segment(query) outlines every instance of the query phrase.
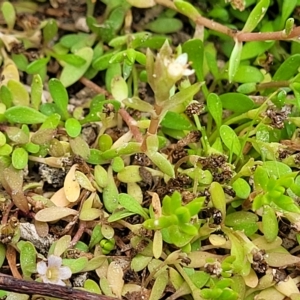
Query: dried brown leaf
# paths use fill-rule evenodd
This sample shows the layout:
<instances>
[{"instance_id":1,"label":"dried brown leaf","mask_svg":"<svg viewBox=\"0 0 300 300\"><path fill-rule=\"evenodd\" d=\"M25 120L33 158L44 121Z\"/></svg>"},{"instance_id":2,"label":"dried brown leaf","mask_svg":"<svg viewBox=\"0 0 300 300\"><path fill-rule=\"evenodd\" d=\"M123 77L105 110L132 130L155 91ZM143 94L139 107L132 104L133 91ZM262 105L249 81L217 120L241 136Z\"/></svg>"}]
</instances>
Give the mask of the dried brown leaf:
<instances>
[{"instance_id":1,"label":"dried brown leaf","mask_svg":"<svg viewBox=\"0 0 300 300\"><path fill-rule=\"evenodd\" d=\"M44 222L42 222L35 220L34 222L35 228L37 232L40 237L46 237L48 235L49 231L49 227L48 223Z\"/></svg>"},{"instance_id":2,"label":"dried brown leaf","mask_svg":"<svg viewBox=\"0 0 300 300\"><path fill-rule=\"evenodd\" d=\"M23 171L21 170L17 170L12 167L11 167L4 169L4 178L10 190L11 191L8 191L11 195L13 201L16 206L21 210L27 213L29 212L29 208L27 199L24 194L22 189L23 185Z\"/></svg>"},{"instance_id":3,"label":"dried brown leaf","mask_svg":"<svg viewBox=\"0 0 300 300\"><path fill-rule=\"evenodd\" d=\"M70 208L64 207L58 207L52 206L54 207L51 207L43 209L36 213L35 218L35 220L42 222L50 222L57 221L71 215L77 215L78 213L78 211Z\"/></svg>"},{"instance_id":4,"label":"dried brown leaf","mask_svg":"<svg viewBox=\"0 0 300 300\"><path fill-rule=\"evenodd\" d=\"M76 178L76 177L75 173L78 166L77 164L74 164L70 169L68 173L65 178L64 185L64 190L66 197L69 202L74 202L79 198L80 192L80 186Z\"/></svg>"},{"instance_id":5,"label":"dried brown leaf","mask_svg":"<svg viewBox=\"0 0 300 300\"><path fill-rule=\"evenodd\" d=\"M62 188L55 192L50 199L57 207L67 207L70 203L66 197L64 188Z\"/></svg>"}]
</instances>

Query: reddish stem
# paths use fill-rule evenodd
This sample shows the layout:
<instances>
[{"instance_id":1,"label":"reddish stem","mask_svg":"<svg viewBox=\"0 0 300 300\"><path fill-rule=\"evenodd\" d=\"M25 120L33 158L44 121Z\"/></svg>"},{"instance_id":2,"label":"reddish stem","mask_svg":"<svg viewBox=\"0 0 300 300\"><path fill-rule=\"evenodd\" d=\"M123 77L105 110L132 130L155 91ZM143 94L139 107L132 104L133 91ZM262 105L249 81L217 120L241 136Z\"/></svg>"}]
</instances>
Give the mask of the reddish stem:
<instances>
[{"instance_id":1,"label":"reddish stem","mask_svg":"<svg viewBox=\"0 0 300 300\"><path fill-rule=\"evenodd\" d=\"M141 133L136 125L136 121L132 118L124 108L120 108L118 112L122 117L122 118L126 123L136 140L138 142L142 142L143 140L142 134Z\"/></svg>"}]
</instances>

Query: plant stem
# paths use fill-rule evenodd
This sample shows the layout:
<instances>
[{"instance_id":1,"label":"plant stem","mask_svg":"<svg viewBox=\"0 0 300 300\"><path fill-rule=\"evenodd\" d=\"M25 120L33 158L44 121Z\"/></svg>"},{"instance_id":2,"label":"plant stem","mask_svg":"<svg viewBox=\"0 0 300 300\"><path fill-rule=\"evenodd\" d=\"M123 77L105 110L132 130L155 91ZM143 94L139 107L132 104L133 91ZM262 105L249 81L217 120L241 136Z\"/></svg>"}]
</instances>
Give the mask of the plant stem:
<instances>
[{"instance_id":1,"label":"plant stem","mask_svg":"<svg viewBox=\"0 0 300 300\"><path fill-rule=\"evenodd\" d=\"M28 281L15 278L7 275L1 274L0 277L0 289L6 291L14 292L24 294L33 295L37 294L43 296L49 296L61 299L67 299L87 300L85 299L94 300L112 300L117 299L112 297L97 294L81 290L74 289L70 287L66 287L58 285L52 284L47 284L39 282L33 281Z\"/></svg>"},{"instance_id":2,"label":"plant stem","mask_svg":"<svg viewBox=\"0 0 300 300\"><path fill-rule=\"evenodd\" d=\"M121 115L123 120L124 120L135 138L137 142L142 142L143 140L143 138L141 132L140 132L136 122L129 114L124 108L120 108L119 110L119 114Z\"/></svg>"},{"instance_id":3,"label":"plant stem","mask_svg":"<svg viewBox=\"0 0 300 300\"><path fill-rule=\"evenodd\" d=\"M146 142L148 136L152 135L156 135L157 131L160 121L160 116L163 109L163 107L156 104L154 105L155 115L152 115L149 127L142 143L141 148L142 151L145 152L147 151L147 147Z\"/></svg>"},{"instance_id":4,"label":"plant stem","mask_svg":"<svg viewBox=\"0 0 300 300\"><path fill-rule=\"evenodd\" d=\"M259 84L256 86L256 90L263 90L269 88L274 88L287 87L291 84L290 83L289 81L270 81L272 82L267 82Z\"/></svg>"},{"instance_id":5,"label":"plant stem","mask_svg":"<svg viewBox=\"0 0 300 300\"><path fill-rule=\"evenodd\" d=\"M198 17L193 20L198 24L210 29L221 33L231 37L235 40L240 42L255 41L278 40L288 40L299 39L300 35L300 26L294 27L292 31L287 35L284 30L272 32L244 32L232 29L219 23L212 20L199 15ZM157 4L159 4L177 11L177 10L172 1L168 0L156 0Z\"/></svg>"}]
</instances>

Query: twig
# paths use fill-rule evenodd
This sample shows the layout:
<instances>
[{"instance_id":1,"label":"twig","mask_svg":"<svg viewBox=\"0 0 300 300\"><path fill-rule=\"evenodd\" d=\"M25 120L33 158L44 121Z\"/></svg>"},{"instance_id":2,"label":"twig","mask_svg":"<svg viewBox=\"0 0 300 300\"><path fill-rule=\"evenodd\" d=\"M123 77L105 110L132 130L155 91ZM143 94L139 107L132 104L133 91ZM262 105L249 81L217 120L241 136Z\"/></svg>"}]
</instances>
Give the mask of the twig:
<instances>
[{"instance_id":1,"label":"twig","mask_svg":"<svg viewBox=\"0 0 300 300\"><path fill-rule=\"evenodd\" d=\"M231 37L235 40L239 42L256 41L281 40L291 40L300 38L300 26L292 28L293 29L288 36L284 30L272 32L245 32L234 30L215 21L204 17L200 15L193 20L198 24L210 29L224 34ZM156 3L172 9L178 11L175 6L171 0L156 0Z\"/></svg>"},{"instance_id":2,"label":"twig","mask_svg":"<svg viewBox=\"0 0 300 300\"><path fill-rule=\"evenodd\" d=\"M58 285L52 284L47 284L34 281L28 281L17 279L13 277L2 274L0 276L0 289L2 290L24 294L31 295L40 295L69 300L69 299L84 300L112 300L117 299L112 297L101 295L96 294L85 291L75 289Z\"/></svg>"},{"instance_id":3,"label":"twig","mask_svg":"<svg viewBox=\"0 0 300 300\"><path fill-rule=\"evenodd\" d=\"M71 247L75 246L77 242L78 242L85 231L86 227L86 222L84 221L80 221L79 226L79 227L70 244L71 244Z\"/></svg>"},{"instance_id":4,"label":"twig","mask_svg":"<svg viewBox=\"0 0 300 300\"><path fill-rule=\"evenodd\" d=\"M142 142L143 139L138 127L136 126L136 122L127 112L124 108L120 108L119 111L118 111L124 121L125 121L136 140L138 142ZM84 77L83 76L80 80L81 84L82 83L96 92L105 95L108 99L112 99L112 95L107 91L88 79Z\"/></svg>"},{"instance_id":5,"label":"twig","mask_svg":"<svg viewBox=\"0 0 300 300\"><path fill-rule=\"evenodd\" d=\"M149 127L147 131L147 133L143 140L141 147L142 152L146 152L147 150L147 146L146 142L148 137L151 135L156 135L160 120L160 114L162 113L163 107L160 106L155 104L154 108L156 116L152 116L151 119Z\"/></svg>"},{"instance_id":6,"label":"twig","mask_svg":"<svg viewBox=\"0 0 300 300\"><path fill-rule=\"evenodd\" d=\"M256 90L263 90L269 88L274 88L287 87L291 84L290 83L289 81L274 81L270 82L267 82L259 84L256 86Z\"/></svg>"},{"instance_id":7,"label":"twig","mask_svg":"<svg viewBox=\"0 0 300 300\"><path fill-rule=\"evenodd\" d=\"M81 77L79 81L87 87L91 89L100 94L102 94L106 96L107 98L111 99L112 97L112 95L106 90L102 88L90 80L84 77Z\"/></svg>"},{"instance_id":8,"label":"twig","mask_svg":"<svg viewBox=\"0 0 300 300\"><path fill-rule=\"evenodd\" d=\"M19 272L16 266L16 250L11 245L7 245L6 256L7 261L10 268L11 273L12 271L13 276L19 279L22 279L22 275Z\"/></svg>"},{"instance_id":9,"label":"twig","mask_svg":"<svg viewBox=\"0 0 300 300\"><path fill-rule=\"evenodd\" d=\"M122 118L126 123L136 140L138 142L142 142L143 138L141 132L140 132L138 127L136 126L136 122L129 114L124 108L120 108L119 111L118 111Z\"/></svg>"}]
</instances>

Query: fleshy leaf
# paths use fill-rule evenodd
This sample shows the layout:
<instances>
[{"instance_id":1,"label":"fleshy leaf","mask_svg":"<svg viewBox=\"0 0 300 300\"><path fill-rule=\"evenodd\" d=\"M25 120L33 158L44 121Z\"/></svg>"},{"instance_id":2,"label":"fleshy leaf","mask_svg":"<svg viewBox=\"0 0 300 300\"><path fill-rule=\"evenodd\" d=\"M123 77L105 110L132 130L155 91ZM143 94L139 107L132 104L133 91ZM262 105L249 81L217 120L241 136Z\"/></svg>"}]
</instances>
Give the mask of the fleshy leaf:
<instances>
[{"instance_id":1,"label":"fleshy leaf","mask_svg":"<svg viewBox=\"0 0 300 300\"><path fill-rule=\"evenodd\" d=\"M218 129L221 126L222 122L222 103L219 96L217 94L213 93L210 93L207 99L207 107L209 112L215 121Z\"/></svg>"},{"instance_id":2,"label":"fleshy leaf","mask_svg":"<svg viewBox=\"0 0 300 300\"><path fill-rule=\"evenodd\" d=\"M33 244L27 241L22 244L20 251L20 263L24 278L25 279L29 280L31 276L31 274L36 272L36 250Z\"/></svg>"},{"instance_id":3,"label":"fleshy leaf","mask_svg":"<svg viewBox=\"0 0 300 300\"><path fill-rule=\"evenodd\" d=\"M148 214L145 211L142 207L136 200L136 199L129 195L124 193L120 193L122 194L119 194L119 202L123 207L129 211L136 213L142 216L145 220L149 218Z\"/></svg>"},{"instance_id":4,"label":"fleshy leaf","mask_svg":"<svg viewBox=\"0 0 300 300\"><path fill-rule=\"evenodd\" d=\"M245 32L252 32L256 27L260 21L261 21L265 14L269 6L270 2L269 0L260 0L257 4L252 10L244 26L242 31Z\"/></svg>"},{"instance_id":5,"label":"fleshy leaf","mask_svg":"<svg viewBox=\"0 0 300 300\"><path fill-rule=\"evenodd\" d=\"M238 41L236 41L230 57L229 64L228 74L228 78L229 82L232 82L237 71L239 66L241 56L243 45L243 43Z\"/></svg>"},{"instance_id":6,"label":"fleshy leaf","mask_svg":"<svg viewBox=\"0 0 300 300\"><path fill-rule=\"evenodd\" d=\"M43 209L36 213L35 218L35 220L42 222L48 222L57 221L71 215L77 215L79 211L65 207L58 207L52 206L54 207L51 207Z\"/></svg>"},{"instance_id":7,"label":"fleshy leaf","mask_svg":"<svg viewBox=\"0 0 300 300\"><path fill-rule=\"evenodd\" d=\"M220 128L220 135L221 137L223 142L230 151L231 152L237 155L240 155L241 151L241 144L234 130L228 126L226 125L222 125Z\"/></svg>"},{"instance_id":8,"label":"fleshy leaf","mask_svg":"<svg viewBox=\"0 0 300 300\"><path fill-rule=\"evenodd\" d=\"M68 109L67 108L69 99L67 91L62 83L62 82L55 78L51 78L49 82L49 90L52 97L63 118L66 119L69 117Z\"/></svg>"},{"instance_id":9,"label":"fleshy leaf","mask_svg":"<svg viewBox=\"0 0 300 300\"><path fill-rule=\"evenodd\" d=\"M73 84L84 75L90 65L92 61L93 55L93 49L88 47L86 47L81 49L76 52L76 55L86 60L85 64L84 64L80 67L69 64L65 65L60 76L60 80L62 84L66 87L67 87Z\"/></svg>"}]
</instances>

